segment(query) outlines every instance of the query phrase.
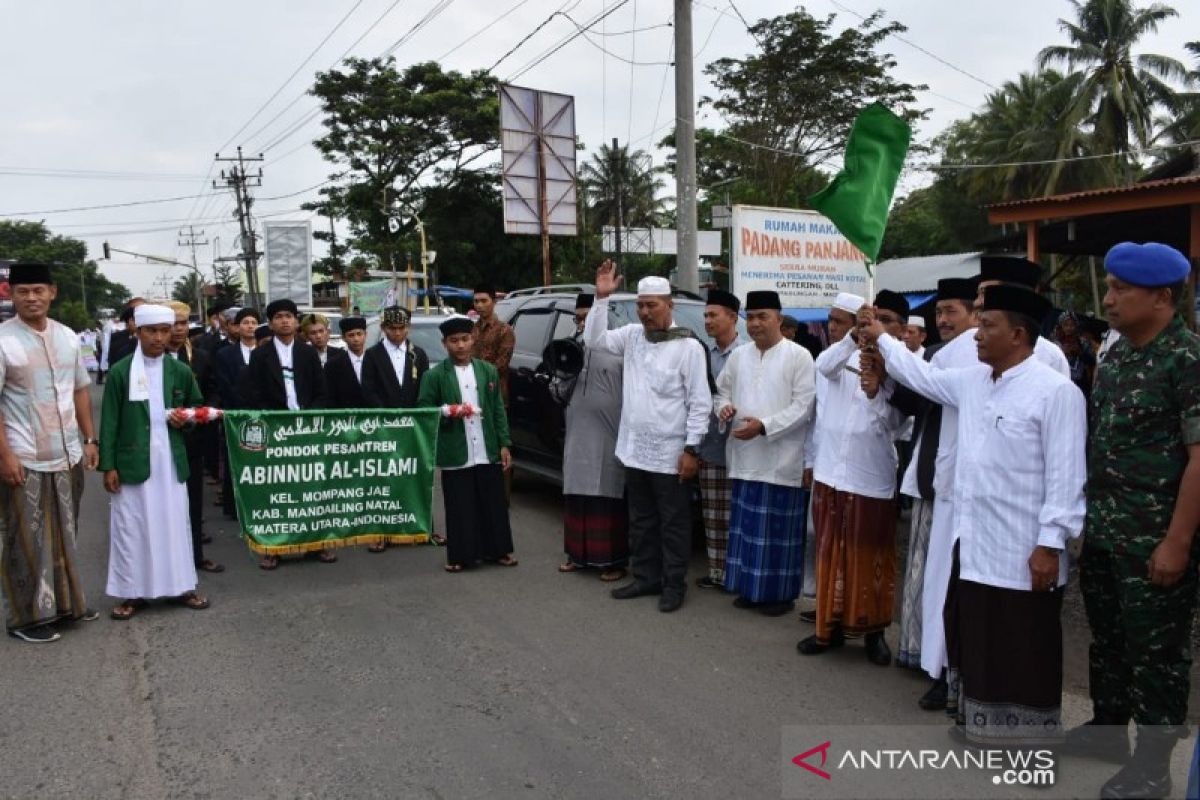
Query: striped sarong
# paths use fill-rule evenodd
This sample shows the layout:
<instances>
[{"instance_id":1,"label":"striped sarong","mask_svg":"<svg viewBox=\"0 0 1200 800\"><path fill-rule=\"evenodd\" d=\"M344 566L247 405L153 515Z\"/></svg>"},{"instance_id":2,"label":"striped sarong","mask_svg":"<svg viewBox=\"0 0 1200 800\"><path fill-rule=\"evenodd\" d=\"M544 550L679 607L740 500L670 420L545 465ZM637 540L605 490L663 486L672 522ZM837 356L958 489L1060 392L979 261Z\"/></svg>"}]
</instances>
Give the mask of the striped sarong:
<instances>
[{"instance_id":1,"label":"striped sarong","mask_svg":"<svg viewBox=\"0 0 1200 800\"><path fill-rule=\"evenodd\" d=\"M79 464L67 471L37 472L26 469L25 485L14 487L0 483L0 540L4 549L0 561L0 577L7 605L7 628L11 630L37 626L65 618L78 619L84 615L86 604L77 564L75 545L79 505L83 484L83 466Z\"/></svg>"},{"instance_id":2,"label":"striped sarong","mask_svg":"<svg viewBox=\"0 0 1200 800\"><path fill-rule=\"evenodd\" d=\"M764 603L780 603L794 600L799 596L802 580L806 517L807 492L803 488L783 486L756 481L732 480L732 507L725 573L725 588L753 602Z\"/></svg>"},{"instance_id":3,"label":"striped sarong","mask_svg":"<svg viewBox=\"0 0 1200 800\"><path fill-rule=\"evenodd\" d=\"M725 583L726 555L728 543L731 507L731 483L727 476L727 468L722 465L706 463L701 466L699 474L699 482L701 497L701 513L705 531L706 547L709 564L709 578L718 583Z\"/></svg>"},{"instance_id":4,"label":"striped sarong","mask_svg":"<svg viewBox=\"0 0 1200 800\"><path fill-rule=\"evenodd\" d=\"M564 496L564 550L570 562L579 567L606 568L624 566L629 559L628 512L626 499L568 494Z\"/></svg>"},{"instance_id":5,"label":"striped sarong","mask_svg":"<svg viewBox=\"0 0 1200 800\"><path fill-rule=\"evenodd\" d=\"M921 669L921 655L924 577L933 515L934 501L917 498L913 502L910 519L910 528L902 597L898 652L896 656L896 665L916 669Z\"/></svg>"}]
</instances>

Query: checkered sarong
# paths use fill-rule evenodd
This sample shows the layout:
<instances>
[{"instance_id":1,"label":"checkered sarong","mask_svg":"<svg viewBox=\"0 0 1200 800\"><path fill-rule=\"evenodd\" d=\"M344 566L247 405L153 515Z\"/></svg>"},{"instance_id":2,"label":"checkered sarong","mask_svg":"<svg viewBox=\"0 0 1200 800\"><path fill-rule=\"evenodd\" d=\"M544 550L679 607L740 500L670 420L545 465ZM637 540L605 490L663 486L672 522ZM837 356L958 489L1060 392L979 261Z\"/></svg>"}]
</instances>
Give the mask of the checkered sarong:
<instances>
[{"instance_id":1,"label":"checkered sarong","mask_svg":"<svg viewBox=\"0 0 1200 800\"><path fill-rule=\"evenodd\" d=\"M725 580L725 566L730 516L732 487L727 475L727 467L706 463L700 468L699 477L701 496L701 509L706 539L706 548L710 566L709 575L710 579L723 585Z\"/></svg>"}]
</instances>

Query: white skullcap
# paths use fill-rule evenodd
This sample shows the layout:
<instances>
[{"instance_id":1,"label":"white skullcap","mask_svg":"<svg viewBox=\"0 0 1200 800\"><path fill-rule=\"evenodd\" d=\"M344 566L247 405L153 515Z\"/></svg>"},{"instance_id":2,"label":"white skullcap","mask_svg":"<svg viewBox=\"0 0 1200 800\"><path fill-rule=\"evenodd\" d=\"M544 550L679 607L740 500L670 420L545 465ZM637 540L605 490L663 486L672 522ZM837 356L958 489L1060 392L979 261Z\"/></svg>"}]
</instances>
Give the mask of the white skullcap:
<instances>
[{"instance_id":1,"label":"white skullcap","mask_svg":"<svg viewBox=\"0 0 1200 800\"><path fill-rule=\"evenodd\" d=\"M655 276L649 276L640 280L638 284L637 291L637 295L671 295L671 286L666 278Z\"/></svg>"},{"instance_id":2,"label":"white skullcap","mask_svg":"<svg viewBox=\"0 0 1200 800\"><path fill-rule=\"evenodd\" d=\"M832 305L832 307L846 312L852 314L856 314L861 307L866 303L865 299L859 296L849 293L843 292L839 293Z\"/></svg>"},{"instance_id":3,"label":"white skullcap","mask_svg":"<svg viewBox=\"0 0 1200 800\"><path fill-rule=\"evenodd\" d=\"M144 304L137 307L134 311L134 320L137 327L166 324L172 326L175 322L176 316L174 310L169 307L161 305Z\"/></svg>"},{"instance_id":4,"label":"white skullcap","mask_svg":"<svg viewBox=\"0 0 1200 800\"><path fill-rule=\"evenodd\" d=\"M233 322L241 308L234 306L223 311L222 314L223 318L229 322Z\"/></svg>"},{"instance_id":5,"label":"white skullcap","mask_svg":"<svg viewBox=\"0 0 1200 800\"><path fill-rule=\"evenodd\" d=\"M914 326L922 328L925 328L925 319L921 316L917 315L913 315L908 318L907 324L910 326Z\"/></svg>"}]
</instances>

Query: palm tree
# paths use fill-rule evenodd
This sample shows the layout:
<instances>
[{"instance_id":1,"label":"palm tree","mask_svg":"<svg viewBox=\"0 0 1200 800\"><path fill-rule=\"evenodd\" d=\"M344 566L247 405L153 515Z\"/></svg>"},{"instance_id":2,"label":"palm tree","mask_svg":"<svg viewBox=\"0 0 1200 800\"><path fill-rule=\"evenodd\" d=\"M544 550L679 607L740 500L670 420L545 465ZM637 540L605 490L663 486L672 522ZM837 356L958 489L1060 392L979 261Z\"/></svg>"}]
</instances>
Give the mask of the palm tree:
<instances>
[{"instance_id":1,"label":"palm tree","mask_svg":"<svg viewBox=\"0 0 1200 800\"><path fill-rule=\"evenodd\" d=\"M1185 79L1187 71L1177 59L1155 54L1134 54L1133 49L1144 35L1156 31L1160 22L1178 16L1173 8L1157 3L1141 8L1135 7L1132 0L1070 0L1075 10L1076 22L1060 18L1059 25L1071 43L1046 47L1038 55L1039 67L1061 62L1081 75L1062 122L1068 127L1090 126L1095 153L1124 152L1146 145L1152 140L1155 107L1169 103L1175 93L1168 81ZM1065 155L1071 142L1062 142L1059 155Z\"/></svg>"},{"instance_id":2,"label":"palm tree","mask_svg":"<svg viewBox=\"0 0 1200 800\"><path fill-rule=\"evenodd\" d=\"M1177 92L1172 103L1168 104L1169 115L1159 120L1160 130L1155 138L1155 142L1178 144L1200 140L1200 41L1192 41L1183 45L1195 59L1195 69L1188 72L1185 82L1190 91Z\"/></svg>"},{"instance_id":3,"label":"palm tree","mask_svg":"<svg viewBox=\"0 0 1200 800\"><path fill-rule=\"evenodd\" d=\"M579 171L580 187L588 210L588 217L601 225L621 225L625 227L652 227L659 223L663 214L664 199L658 196L665 184L649 166L649 157L641 150L629 151L627 146L602 145L599 150Z\"/></svg>"}]
</instances>

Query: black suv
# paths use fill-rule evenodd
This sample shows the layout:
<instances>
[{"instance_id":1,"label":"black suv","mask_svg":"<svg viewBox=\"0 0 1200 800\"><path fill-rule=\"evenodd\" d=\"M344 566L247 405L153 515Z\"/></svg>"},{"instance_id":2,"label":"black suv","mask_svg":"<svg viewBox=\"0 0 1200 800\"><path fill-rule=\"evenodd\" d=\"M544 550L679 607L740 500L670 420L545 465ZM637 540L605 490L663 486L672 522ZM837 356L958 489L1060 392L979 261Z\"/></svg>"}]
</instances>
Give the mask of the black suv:
<instances>
[{"instance_id":1,"label":"black suv","mask_svg":"<svg viewBox=\"0 0 1200 800\"><path fill-rule=\"evenodd\" d=\"M496 314L515 328L515 347L509 370L509 419L513 444L513 455L518 467L561 482L561 469L565 432L564 411L549 394L550 376L541 356L550 341L571 336L575 331L574 312L576 293L547 291L543 293L522 293L508 296L496 304ZM705 303L692 294L676 293L674 319L677 324L691 329L708 345L712 340L705 334L703 320ZM615 293L609 297L609 330L638 322L635 293ZM745 336L744 321L738 320L739 331Z\"/></svg>"}]
</instances>

